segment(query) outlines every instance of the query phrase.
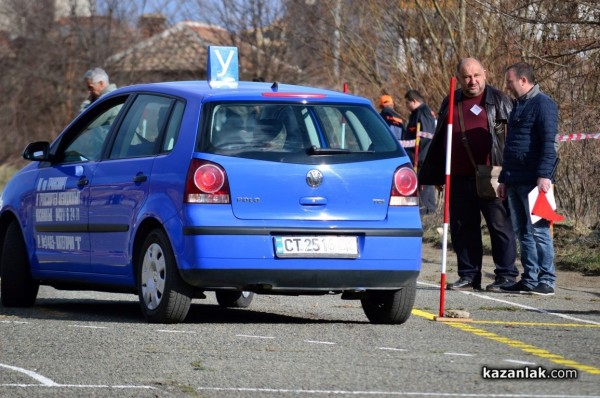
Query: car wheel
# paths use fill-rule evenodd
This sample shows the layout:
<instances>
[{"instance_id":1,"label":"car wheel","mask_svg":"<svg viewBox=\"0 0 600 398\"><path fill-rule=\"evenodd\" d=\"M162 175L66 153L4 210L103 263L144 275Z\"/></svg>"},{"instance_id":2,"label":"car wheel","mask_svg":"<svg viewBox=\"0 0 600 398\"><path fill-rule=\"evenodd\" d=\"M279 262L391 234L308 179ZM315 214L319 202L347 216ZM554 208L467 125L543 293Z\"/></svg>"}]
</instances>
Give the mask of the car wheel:
<instances>
[{"instance_id":1,"label":"car wheel","mask_svg":"<svg viewBox=\"0 0 600 398\"><path fill-rule=\"evenodd\" d=\"M413 282L399 290L393 291L371 291L366 298L361 299L363 310L370 322L376 324L401 324L407 321L409 317L414 304L416 292L416 281Z\"/></svg>"},{"instance_id":2,"label":"car wheel","mask_svg":"<svg viewBox=\"0 0 600 398\"><path fill-rule=\"evenodd\" d=\"M2 304L7 307L29 307L33 305L36 299L39 288L39 282L32 278L30 268L26 246L19 225L14 221L8 226L3 245L2 255L0 259L0 291Z\"/></svg>"},{"instance_id":3,"label":"car wheel","mask_svg":"<svg viewBox=\"0 0 600 398\"><path fill-rule=\"evenodd\" d=\"M176 323L184 320L190 308L193 292L193 288L183 281L178 271L174 255L164 231L156 229L150 233L142 246L138 259L138 293L143 314L147 321L155 323Z\"/></svg>"},{"instance_id":4,"label":"car wheel","mask_svg":"<svg viewBox=\"0 0 600 398\"><path fill-rule=\"evenodd\" d=\"M250 305L252 301L254 296L254 292L242 291L216 291L215 293L218 304L222 307L246 308Z\"/></svg>"}]
</instances>

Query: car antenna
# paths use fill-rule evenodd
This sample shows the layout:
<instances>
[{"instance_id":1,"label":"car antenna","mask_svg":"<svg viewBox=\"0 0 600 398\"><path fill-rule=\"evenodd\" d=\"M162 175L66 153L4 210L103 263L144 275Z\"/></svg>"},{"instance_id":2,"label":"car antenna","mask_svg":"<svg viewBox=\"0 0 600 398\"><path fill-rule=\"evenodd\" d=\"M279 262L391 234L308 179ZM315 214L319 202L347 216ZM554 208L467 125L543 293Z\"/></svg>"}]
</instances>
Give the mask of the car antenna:
<instances>
[{"instance_id":1,"label":"car antenna","mask_svg":"<svg viewBox=\"0 0 600 398\"><path fill-rule=\"evenodd\" d=\"M271 87L272 90L276 92L277 90L278 92L278 83L275 81L274 81Z\"/></svg>"}]
</instances>

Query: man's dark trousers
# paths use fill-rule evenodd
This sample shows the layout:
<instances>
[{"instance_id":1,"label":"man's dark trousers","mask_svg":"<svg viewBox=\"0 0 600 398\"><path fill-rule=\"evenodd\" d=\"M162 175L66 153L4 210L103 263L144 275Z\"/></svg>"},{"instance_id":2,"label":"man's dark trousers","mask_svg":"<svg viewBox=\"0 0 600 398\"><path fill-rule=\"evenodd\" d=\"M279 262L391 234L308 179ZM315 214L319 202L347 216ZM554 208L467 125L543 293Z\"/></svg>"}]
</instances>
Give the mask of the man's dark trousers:
<instances>
[{"instance_id":1,"label":"man's dark trousers","mask_svg":"<svg viewBox=\"0 0 600 398\"><path fill-rule=\"evenodd\" d=\"M500 199L492 200L480 199L477 195L475 181L475 177L461 177L457 176L452 178L450 186L450 230L453 248L457 256L459 277L470 279L477 285L481 283L481 274L483 250L481 224L481 214L483 214L491 238L492 254L495 265L495 275L515 280L519 273L515 265L516 257L516 243L507 202Z\"/></svg>"}]
</instances>

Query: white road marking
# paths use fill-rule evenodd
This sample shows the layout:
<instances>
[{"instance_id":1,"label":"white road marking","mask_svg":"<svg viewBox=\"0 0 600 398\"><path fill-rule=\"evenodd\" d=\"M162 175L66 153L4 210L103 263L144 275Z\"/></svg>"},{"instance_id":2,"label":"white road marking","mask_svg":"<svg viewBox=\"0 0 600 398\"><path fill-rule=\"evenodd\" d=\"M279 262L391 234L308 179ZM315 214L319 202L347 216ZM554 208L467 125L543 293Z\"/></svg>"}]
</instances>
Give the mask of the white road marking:
<instances>
[{"instance_id":1,"label":"white road marking","mask_svg":"<svg viewBox=\"0 0 600 398\"><path fill-rule=\"evenodd\" d=\"M0 367L19 372L28 376L39 382L41 384L26 384L20 383L0 384L0 387L50 387L73 388L100 388L123 389L156 389L152 386L118 385L113 386L107 385L86 385L64 384L57 383L52 380L33 371L18 367L0 363Z\"/></svg>"},{"instance_id":2,"label":"white road marking","mask_svg":"<svg viewBox=\"0 0 600 398\"><path fill-rule=\"evenodd\" d=\"M0 367L2 367L22 373L27 375L31 377L41 383L42 385L47 386L57 386L59 385L50 379L35 372L22 368L14 366L4 364L0 363Z\"/></svg>"},{"instance_id":3,"label":"white road marking","mask_svg":"<svg viewBox=\"0 0 600 398\"><path fill-rule=\"evenodd\" d=\"M405 352L409 350L405 349L404 349L389 347L379 347L377 348L381 350L398 351Z\"/></svg>"},{"instance_id":4,"label":"white road marking","mask_svg":"<svg viewBox=\"0 0 600 398\"><path fill-rule=\"evenodd\" d=\"M142 389L153 390L157 387L149 386L139 386L131 385L133 386L121 385L113 385L115 386L107 385L88 385L66 384L56 384L51 386L38 384L0 384L0 387L14 387L29 388L36 387L59 388L73 388L108 389Z\"/></svg>"},{"instance_id":5,"label":"white road marking","mask_svg":"<svg viewBox=\"0 0 600 398\"><path fill-rule=\"evenodd\" d=\"M96 329L107 329L109 328L105 326L101 326L85 325L66 325L69 327L85 328Z\"/></svg>"},{"instance_id":6,"label":"white road marking","mask_svg":"<svg viewBox=\"0 0 600 398\"><path fill-rule=\"evenodd\" d=\"M513 363L521 365L532 365L530 366L538 365L534 362L522 361L518 360L507 359L503 360L506 362Z\"/></svg>"},{"instance_id":7,"label":"white road marking","mask_svg":"<svg viewBox=\"0 0 600 398\"><path fill-rule=\"evenodd\" d=\"M421 392L395 391L355 391L333 390L297 390L285 389L251 388L207 387L197 387L196 390L243 392L269 393L306 394L335 394L360 395L420 396L443 397L478 397L482 394L466 393ZM122 389L157 389L153 386L117 385L112 386L103 384L93 385L59 384L50 379L35 372L25 369L0 363L0 367L20 372L38 381L41 384L0 384L0 387L52 387L75 388L99 388ZM590 321L552 312L478 293L460 291L463 293L490 300L571 320L593 324L600 324L600 322ZM600 398L595 395L541 395L536 395L537 398ZM239 334L235 337L262 339L276 339L272 336ZM528 397L531 395L507 394L493 394L489 397ZM537 363L508 359L502 361L523 365L535 365ZM471 357L475 357L475 354L445 352L443 355ZM303 340L307 343L332 345L338 344L333 342L310 340ZM159 332L172 333L187 333L193 334L197 332L178 330L158 330ZM109 329L104 326L75 325L68 326L84 328ZM410 351L406 349L391 347L377 347L381 350L396 351ZM0 323L26 324L30 322L2 320ZM418 281L418 284L433 287L439 288L439 285Z\"/></svg>"},{"instance_id":8,"label":"white road marking","mask_svg":"<svg viewBox=\"0 0 600 398\"><path fill-rule=\"evenodd\" d=\"M473 354L463 353L449 352L445 352L444 355L457 356L471 357L475 357L477 355Z\"/></svg>"},{"instance_id":9,"label":"white road marking","mask_svg":"<svg viewBox=\"0 0 600 398\"><path fill-rule=\"evenodd\" d=\"M551 315L565 319L579 322L592 324L596 325L600 325L600 322L583 319L578 318L563 314L551 312L546 310L509 301L486 295L473 292L465 291L460 291L458 290L455 292L459 292L464 294L471 295L481 298L493 301L518 307L525 309L534 311L545 314ZM421 285L432 287L440 288L439 284L434 284L420 281L416 282ZM492 294L499 294L497 293L489 293Z\"/></svg>"},{"instance_id":10,"label":"white road marking","mask_svg":"<svg viewBox=\"0 0 600 398\"><path fill-rule=\"evenodd\" d=\"M239 334L235 336L238 337L250 338L265 339L273 339L276 337L269 336L265 336L251 335Z\"/></svg>"},{"instance_id":11,"label":"white road marking","mask_svg":"<svg viewBox=\"0 0 600 398\"><path fill-rule=\"evenodd\" d=\"M335 345L338 343L322 341L308 340L304 340L304 342L314 344L334 345Z\"/></svg>"},{"instance_id":12,"label":"white road marking","mask_svg":"<svg viewBox=\"0 0 600 398\"><path fill-rule=\"evenodd\" d=\"M170 330L158 329L157 332L172 333L192 334L193 334L197 333L193 331L177 330Z\"/></svg>"}]
</instances>

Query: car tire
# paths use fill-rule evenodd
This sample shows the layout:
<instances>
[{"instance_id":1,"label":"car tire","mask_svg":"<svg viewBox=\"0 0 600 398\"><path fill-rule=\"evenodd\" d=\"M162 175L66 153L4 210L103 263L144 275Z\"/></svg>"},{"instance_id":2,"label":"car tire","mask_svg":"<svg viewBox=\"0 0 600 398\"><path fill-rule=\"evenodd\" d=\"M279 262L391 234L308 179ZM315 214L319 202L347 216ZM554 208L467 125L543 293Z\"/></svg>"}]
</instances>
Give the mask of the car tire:
<instances>
[{"instance_id":1,"label":"car tire","mask_svg":"<svg viewBox=\"0 0 600 398\"><path fill-rule=\"evenodd\" d=\"M216 291L215 293L218 304L222 307L231 308L246 308L250 305L252 301L254 296L254 292L242 291Z\"/></svg>"},{"instance_id":2,"label":"car tire","mask_svg":"<svg viewBox=\"0 0 600 398\"><path fill-rule=\"evenodd\" d=\"M371 323L376 324L401 324L407 321L410 316L414 304L416 293L416 281L413 282L399 290L393 291L372 291L368 293L367 297L361 299L362 307L365 314Z\"/></svg>"},{"instance_id":3,"label":"car tire","mask_svg":"<svg viewBox=\"0 0 600 398\"><path fill-rule=\"evenodd\" d=\"M27 250L19 225L16 221L11 222L6 231L0 263L0 292L2 305L6 307L30 307L34 305L39 289L39 282L32 278L31 273Z\"/></svg>"},{"instance_id":4,"label":"car tire","mask_svg":"<svg viewBox=\"0 0 600 398\"><path fill-rule=\"evenodd\" d=\"M167 237L161 229L155 229L147 236L141 248L138 258L137 284L140 303L143 314L147 321L153 323L175 323L183 321L186 317L191 305L193 290L192 286L184 282L179 273L174 255Z\"/></svg>"}]
</instances>

